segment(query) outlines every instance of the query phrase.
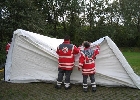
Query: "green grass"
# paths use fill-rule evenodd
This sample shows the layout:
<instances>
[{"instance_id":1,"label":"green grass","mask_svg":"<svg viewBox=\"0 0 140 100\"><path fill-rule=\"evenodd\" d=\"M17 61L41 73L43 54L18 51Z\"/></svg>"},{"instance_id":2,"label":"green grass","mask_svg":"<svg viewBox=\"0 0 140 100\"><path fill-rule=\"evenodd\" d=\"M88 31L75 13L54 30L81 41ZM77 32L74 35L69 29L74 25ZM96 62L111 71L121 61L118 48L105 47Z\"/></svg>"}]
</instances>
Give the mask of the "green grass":
<instances>
[{"instance_id":1,"label":"green grass","mask_svg":"<svg viewBox=\"0 0 140 100\"><path fill-rule=\"evenodd\" d=\"M82 90L82 85L72 85L72 89L67 91L63 88L59 90L57 90L54 88L54 84L42 83L24 83L26 84L20 83L10 83L2 81L0 81L0 100L140 100L140 90L138 89L131 88L127 87L111 87L97 86L97 90L95 93L91 92L90 88L89 86L89 91L86 93L85 94ZM123 52L123 54L129 63L136 73L140 75L140 52ZM3 73L1 70L0 75L0 79L3 78Z\"/></svg>"},{"instance_id":2,"label":"green grass","mask_svg":"<svg viewBox=\"0 0 140 100\"><path fill-rule=\"evenodd\" d=\"M139 75L140 77L140 52L123 52L123 54L130 65L133 69L135 73Z\"/></svg>"}]
</instances>

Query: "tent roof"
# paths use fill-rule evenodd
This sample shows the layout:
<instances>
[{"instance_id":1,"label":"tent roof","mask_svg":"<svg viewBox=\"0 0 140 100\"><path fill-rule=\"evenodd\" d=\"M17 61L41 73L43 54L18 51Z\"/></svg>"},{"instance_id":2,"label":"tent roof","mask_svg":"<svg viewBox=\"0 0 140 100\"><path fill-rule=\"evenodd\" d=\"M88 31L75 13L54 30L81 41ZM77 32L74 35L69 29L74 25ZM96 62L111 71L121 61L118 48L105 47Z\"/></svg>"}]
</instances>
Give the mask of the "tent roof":
<instances>
[{"instance_id":1,"label":"tent roof","mask_svg":"<svg viewBox=\"0 0 140 100\"><path fill-rule=\"evenodd\" d=\"M56 50L56 48L59 44L63 43L64 39L59 39L53 38L46 36L40 34L27 31L20 29L16 29L18 30L14 31L14 36L12 37L15 37L15 35L22 36L24 36L35 42L36 44L40 44L38 45L45 47L43 48L47 47L48 49L48 46L53 49Z\"/></svg>"}]
</instances>

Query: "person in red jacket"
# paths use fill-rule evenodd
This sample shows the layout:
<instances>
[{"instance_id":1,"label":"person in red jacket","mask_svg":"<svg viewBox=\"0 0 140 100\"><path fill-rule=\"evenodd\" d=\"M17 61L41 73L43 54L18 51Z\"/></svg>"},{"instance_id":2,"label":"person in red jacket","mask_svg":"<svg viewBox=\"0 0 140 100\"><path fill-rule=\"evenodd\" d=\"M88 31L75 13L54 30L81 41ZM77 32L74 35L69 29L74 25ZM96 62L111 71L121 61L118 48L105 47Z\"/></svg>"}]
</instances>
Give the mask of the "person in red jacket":
<instances>
[{"instance_id":1,"label":"person in red jacket","mask_svg":"<svg viewBox=\"0 0 140 100\"><path fill-rule=\"evenodd\" d=\"M84 44L84 48L85 47L83 51L81 51L81 55L79 59L79 63L78 70L82 69L83 81L83 91L86 92L88 91L88 86L87 81L88 75L90 78L92 87L92 91L95 92L96 90L96 85L94 76L95 72L95 63L96 55L99 54L99 46L97 46L95 50L93 50L90 48L90 44L89 42L85 42Z\"/></svg>"},{"instance_id":2,"label":"person in red jacket","mask_svg":"<svg viewBox=\"0 0 140 100\"><path fill-rule=\"evenodd\" d=\"M6 46L6 54L8 54L8 51L10 47L10 42L8 42Z\"/></svg>"},{"instance_id":3,"label":"person in red jacket","mask_svg":"<svg viewBox=\"0 0 140 100\"><path fill-rule=\"evenodd\" d=\"M71 88L70 83L70 77L73 70L73 68L75 60L74 55L79 53L80 51L75 45L71 44L70 43L70 38L71 37L67 36L64 38L64 42L57 47L57 51L56 52L58 55L59 56L58 61L59 64L58 69L59 73L58 71L57 86L56 84L55 88L60 89L62 84L63 77L65 74L65 80L64 85L65 83L65 88L66 90Z\"/></svg>"}]
</instances>

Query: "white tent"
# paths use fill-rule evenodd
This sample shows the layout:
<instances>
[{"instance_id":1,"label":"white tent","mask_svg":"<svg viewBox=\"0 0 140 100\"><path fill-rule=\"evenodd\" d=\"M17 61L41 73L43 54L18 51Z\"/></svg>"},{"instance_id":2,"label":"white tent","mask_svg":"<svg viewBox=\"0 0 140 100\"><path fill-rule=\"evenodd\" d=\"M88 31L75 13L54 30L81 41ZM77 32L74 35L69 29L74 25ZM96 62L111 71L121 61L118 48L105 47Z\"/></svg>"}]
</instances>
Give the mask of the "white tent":
<instances>
[{"instance_id":1,"label":"white tent","mask_svg":"<svg viewBox=\"0 0 140 100\"><path fill-rule=\"evenodd\" d=\"M27 31L20 29L19 29L15 31L14 32L11 45L8 53L5 68L5 81L15 83L19 83L40 82L56 82L58 71L57 55L55 51L58 45L63 42L63 39L60 39L52 38L35 33ZM124 86L136 88L140 89L140 77L134 73L133 69L131 67L123 55L113 41L107 36L106 36L102 38L94 42L93 42L91 46L92 46L94 50L94 44L100 44L100 53L101 54L97 55L95 63L96 63L96 72L95 76L96 82L98 85L107 86ZM78 83L82 83L82 75L80 71L79 72L77 68L75 65L71 78L71 83L75 84ZM78 62L78 55L76 55L76 65ZM87 82L90 82L89 78Z\"/></svg>"}]
</instances>

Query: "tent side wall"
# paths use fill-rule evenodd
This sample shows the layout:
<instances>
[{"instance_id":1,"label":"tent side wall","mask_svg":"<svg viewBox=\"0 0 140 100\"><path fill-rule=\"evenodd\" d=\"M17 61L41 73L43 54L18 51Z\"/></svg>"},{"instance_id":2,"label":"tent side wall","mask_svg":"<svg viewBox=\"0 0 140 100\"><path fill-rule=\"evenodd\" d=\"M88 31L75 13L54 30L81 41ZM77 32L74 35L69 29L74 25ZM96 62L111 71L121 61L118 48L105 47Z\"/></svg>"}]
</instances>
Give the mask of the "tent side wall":
<instances>
[{"instance_id":1,"label":"tent side wall","mask_svg":"<svg viewBox=\"0 0 140 100\"><path fill-rule=\"evenodd\" d=\"M121 63L116 56L111 48L112 44L111 46L108 45L108 41L105 37L105 39L100 45L101 49L100 47L100 53L97 57L95 61L96 67L96 81L98 84L112 86L125 86L134 87L134 88L136 87L131 79L128 75L126 71L123 67ZM118 49L118 47L115 47L115 49Z\"/></svg>"},{"instance_id":2,"label":"tent side wall","mask_svg":"<svg viewBox=\"0 0 140 100\"><path fill-rule=\"evenodd\" d=\"M9 75L9 77L5 80L8 81L16 83L36 82L41 81L47 80L48 81L54 81L57 79L55 78L57 75L57 58L54 57L49 54L50 53L45 52L45 50L35 43L28 38L24 36L20 36L16 35L14 45L12 51L12 57L11 55L12 62L9 69L8 68L5 74L6 76Z\"/></svg>"},{"instance_id":3,"label":"tent side wall","mask_svg":"<svg viewBox=\"0 0 140 100\"><path fill-rule=\"evenodd\" d=\"M111 48L115 55L121 63L123 68L125 69L128 75L133 82L133 83L136 87L140 89L140 77L137 75L135 73L132 68L127 61L119 49L113 41L108 37L106 37L106 39L108 42L108 44Z\"/></svg>"}]
</instances>

